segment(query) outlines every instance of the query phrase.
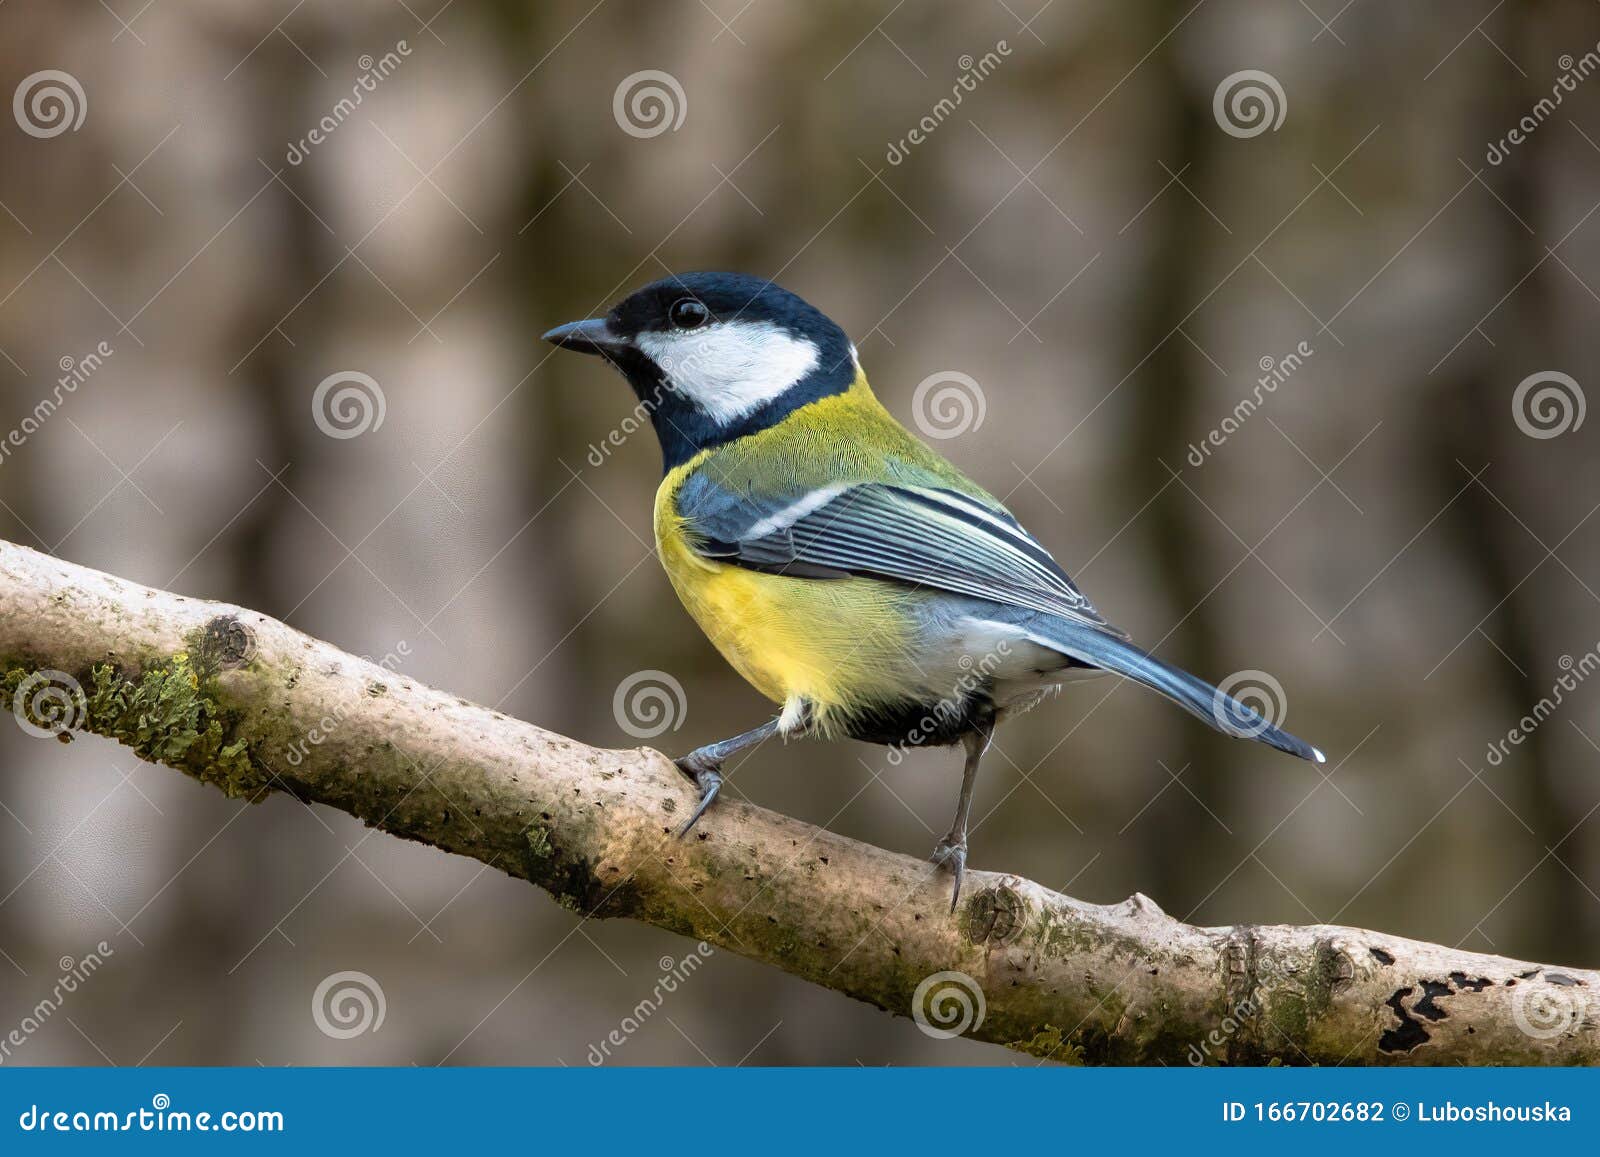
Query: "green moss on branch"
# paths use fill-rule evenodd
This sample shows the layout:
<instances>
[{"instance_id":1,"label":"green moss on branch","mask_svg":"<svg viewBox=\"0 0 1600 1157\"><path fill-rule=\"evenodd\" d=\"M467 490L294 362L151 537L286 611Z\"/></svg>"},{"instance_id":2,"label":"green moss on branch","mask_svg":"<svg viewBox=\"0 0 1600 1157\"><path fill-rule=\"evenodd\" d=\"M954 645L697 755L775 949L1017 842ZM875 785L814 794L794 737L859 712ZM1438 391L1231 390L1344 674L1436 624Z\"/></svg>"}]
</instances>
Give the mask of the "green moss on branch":
<instances>
[{"instance_id":1,"label":"green moss on branch","mask_svg":"<svg viewBox=\"0 0 1600 1157\"><path fill-rule=\"evenodd\" d=\"M237 721L206 691L204 680L186 652L180 652L166 662L146 667L135 675L124 674L111 664L96 664L88 674L87 687L74 675L57 700L60 712L33 724L58 731L65 741L75 729L91 732L127 746L144 759L175 767L237 798L260 799L271 779L251 760L247 740L230 736ZM22 719L29 710L25 685L41 673L24 667L7 670L3 683L8 702ZM53 683L63 682L63 672L47 672Z\"/></svg>"}]
</instances>

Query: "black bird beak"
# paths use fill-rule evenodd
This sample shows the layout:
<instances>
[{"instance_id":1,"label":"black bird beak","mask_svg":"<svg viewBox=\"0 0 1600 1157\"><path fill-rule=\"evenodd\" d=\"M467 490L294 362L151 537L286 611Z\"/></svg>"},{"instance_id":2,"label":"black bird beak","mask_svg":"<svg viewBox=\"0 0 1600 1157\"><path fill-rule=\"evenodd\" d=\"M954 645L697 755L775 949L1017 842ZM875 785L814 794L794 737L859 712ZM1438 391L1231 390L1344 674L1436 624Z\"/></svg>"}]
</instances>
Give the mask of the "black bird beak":
<instances>
[{"instance_id":1,"label":"black bird beak","mask_svg":"<svg viewBox=\"0 0 1600 1157\"><path fill-rule=\"evenodd\" d=\"M611 329L604 318L593 318L558 326L542 335L542 339L562 348L588 354L609 355L619 352L629 345L628 340Z\"/></svg>"}]
</instances>

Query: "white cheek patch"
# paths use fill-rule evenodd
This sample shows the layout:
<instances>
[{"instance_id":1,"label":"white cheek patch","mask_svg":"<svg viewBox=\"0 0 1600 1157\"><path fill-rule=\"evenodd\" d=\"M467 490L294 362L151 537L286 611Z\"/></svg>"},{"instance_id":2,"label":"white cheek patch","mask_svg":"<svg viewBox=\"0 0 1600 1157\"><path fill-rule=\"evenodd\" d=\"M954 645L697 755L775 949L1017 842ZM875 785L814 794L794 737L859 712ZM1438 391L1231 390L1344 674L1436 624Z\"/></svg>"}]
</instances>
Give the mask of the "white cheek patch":
<instances>
[{"instance_id":1,"label":"white cheek patch","mask_svg":"<svg viewBox=\"0 0 1600 1157\"><path fill-rule=\"evenodd\" d=\"M815 343L793 335L769 322L733 322L715 323L698 330L641 333L635 340L638 348L662 368L671 387L692 400L718 423L730 423L783 394L819 365L819 350Z\"/></svg>"}]
</instances>

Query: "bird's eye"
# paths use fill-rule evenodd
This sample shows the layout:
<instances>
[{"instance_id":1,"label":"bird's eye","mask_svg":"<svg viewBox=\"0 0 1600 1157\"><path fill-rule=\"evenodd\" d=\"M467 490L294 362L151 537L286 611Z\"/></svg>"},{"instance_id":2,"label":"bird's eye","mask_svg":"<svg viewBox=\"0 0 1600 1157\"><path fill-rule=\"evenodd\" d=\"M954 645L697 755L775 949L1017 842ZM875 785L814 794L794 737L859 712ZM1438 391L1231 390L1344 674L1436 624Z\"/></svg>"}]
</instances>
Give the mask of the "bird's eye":
<instances>
[{"instance_id":1,"label":"bird's eye","mask_svg":"<svg viewBox=\"0 0 1600 1157\"><path fill-rule=\"evenodd\" d=\"M701 302L693 298L684 298L677 301L670 307L669 318L673 325L680 329L694 329L704 324L709 318L709 311Z\"/></svg>"}]
</instances>

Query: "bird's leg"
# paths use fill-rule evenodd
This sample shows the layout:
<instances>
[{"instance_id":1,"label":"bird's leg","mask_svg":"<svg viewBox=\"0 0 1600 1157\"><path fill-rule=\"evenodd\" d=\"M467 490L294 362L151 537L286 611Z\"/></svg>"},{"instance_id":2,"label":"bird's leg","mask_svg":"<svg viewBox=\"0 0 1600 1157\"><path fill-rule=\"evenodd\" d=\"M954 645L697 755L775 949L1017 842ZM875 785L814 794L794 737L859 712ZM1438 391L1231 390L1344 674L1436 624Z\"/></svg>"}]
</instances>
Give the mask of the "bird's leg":
<instances>
[{"instance_id":1,"label":"bird's leg","mask_svg":"<svg viewBox=\"0 0 1600 1157\"><path fill-rule=\"evenodd\" d=\"M740 751L765 740L778 732L781 719L776 718L760 726L728 739L701 747L674 761L675 765L696 784L700 792L700 799L694 811L678 832L678 838L685 837L717 797L723 781L720 768L728 758Z\"/></svg>"},{"instance_id":2,"label":"bird's leg","mask_svg":"<svg viewBox=\"0 0 1600 1157\"><path fill-rule=\"evenodd\" d=\"M966 753L963 772L963 779L954 821L951 831L939 841L931 858L932 863L942 866L948 864L953 867L954 879L951 908L953 914L959 900L966 862L969 813L980 762L992 739L994 719L984 721L962 738Z\"/></svg>"}]
</instances>

